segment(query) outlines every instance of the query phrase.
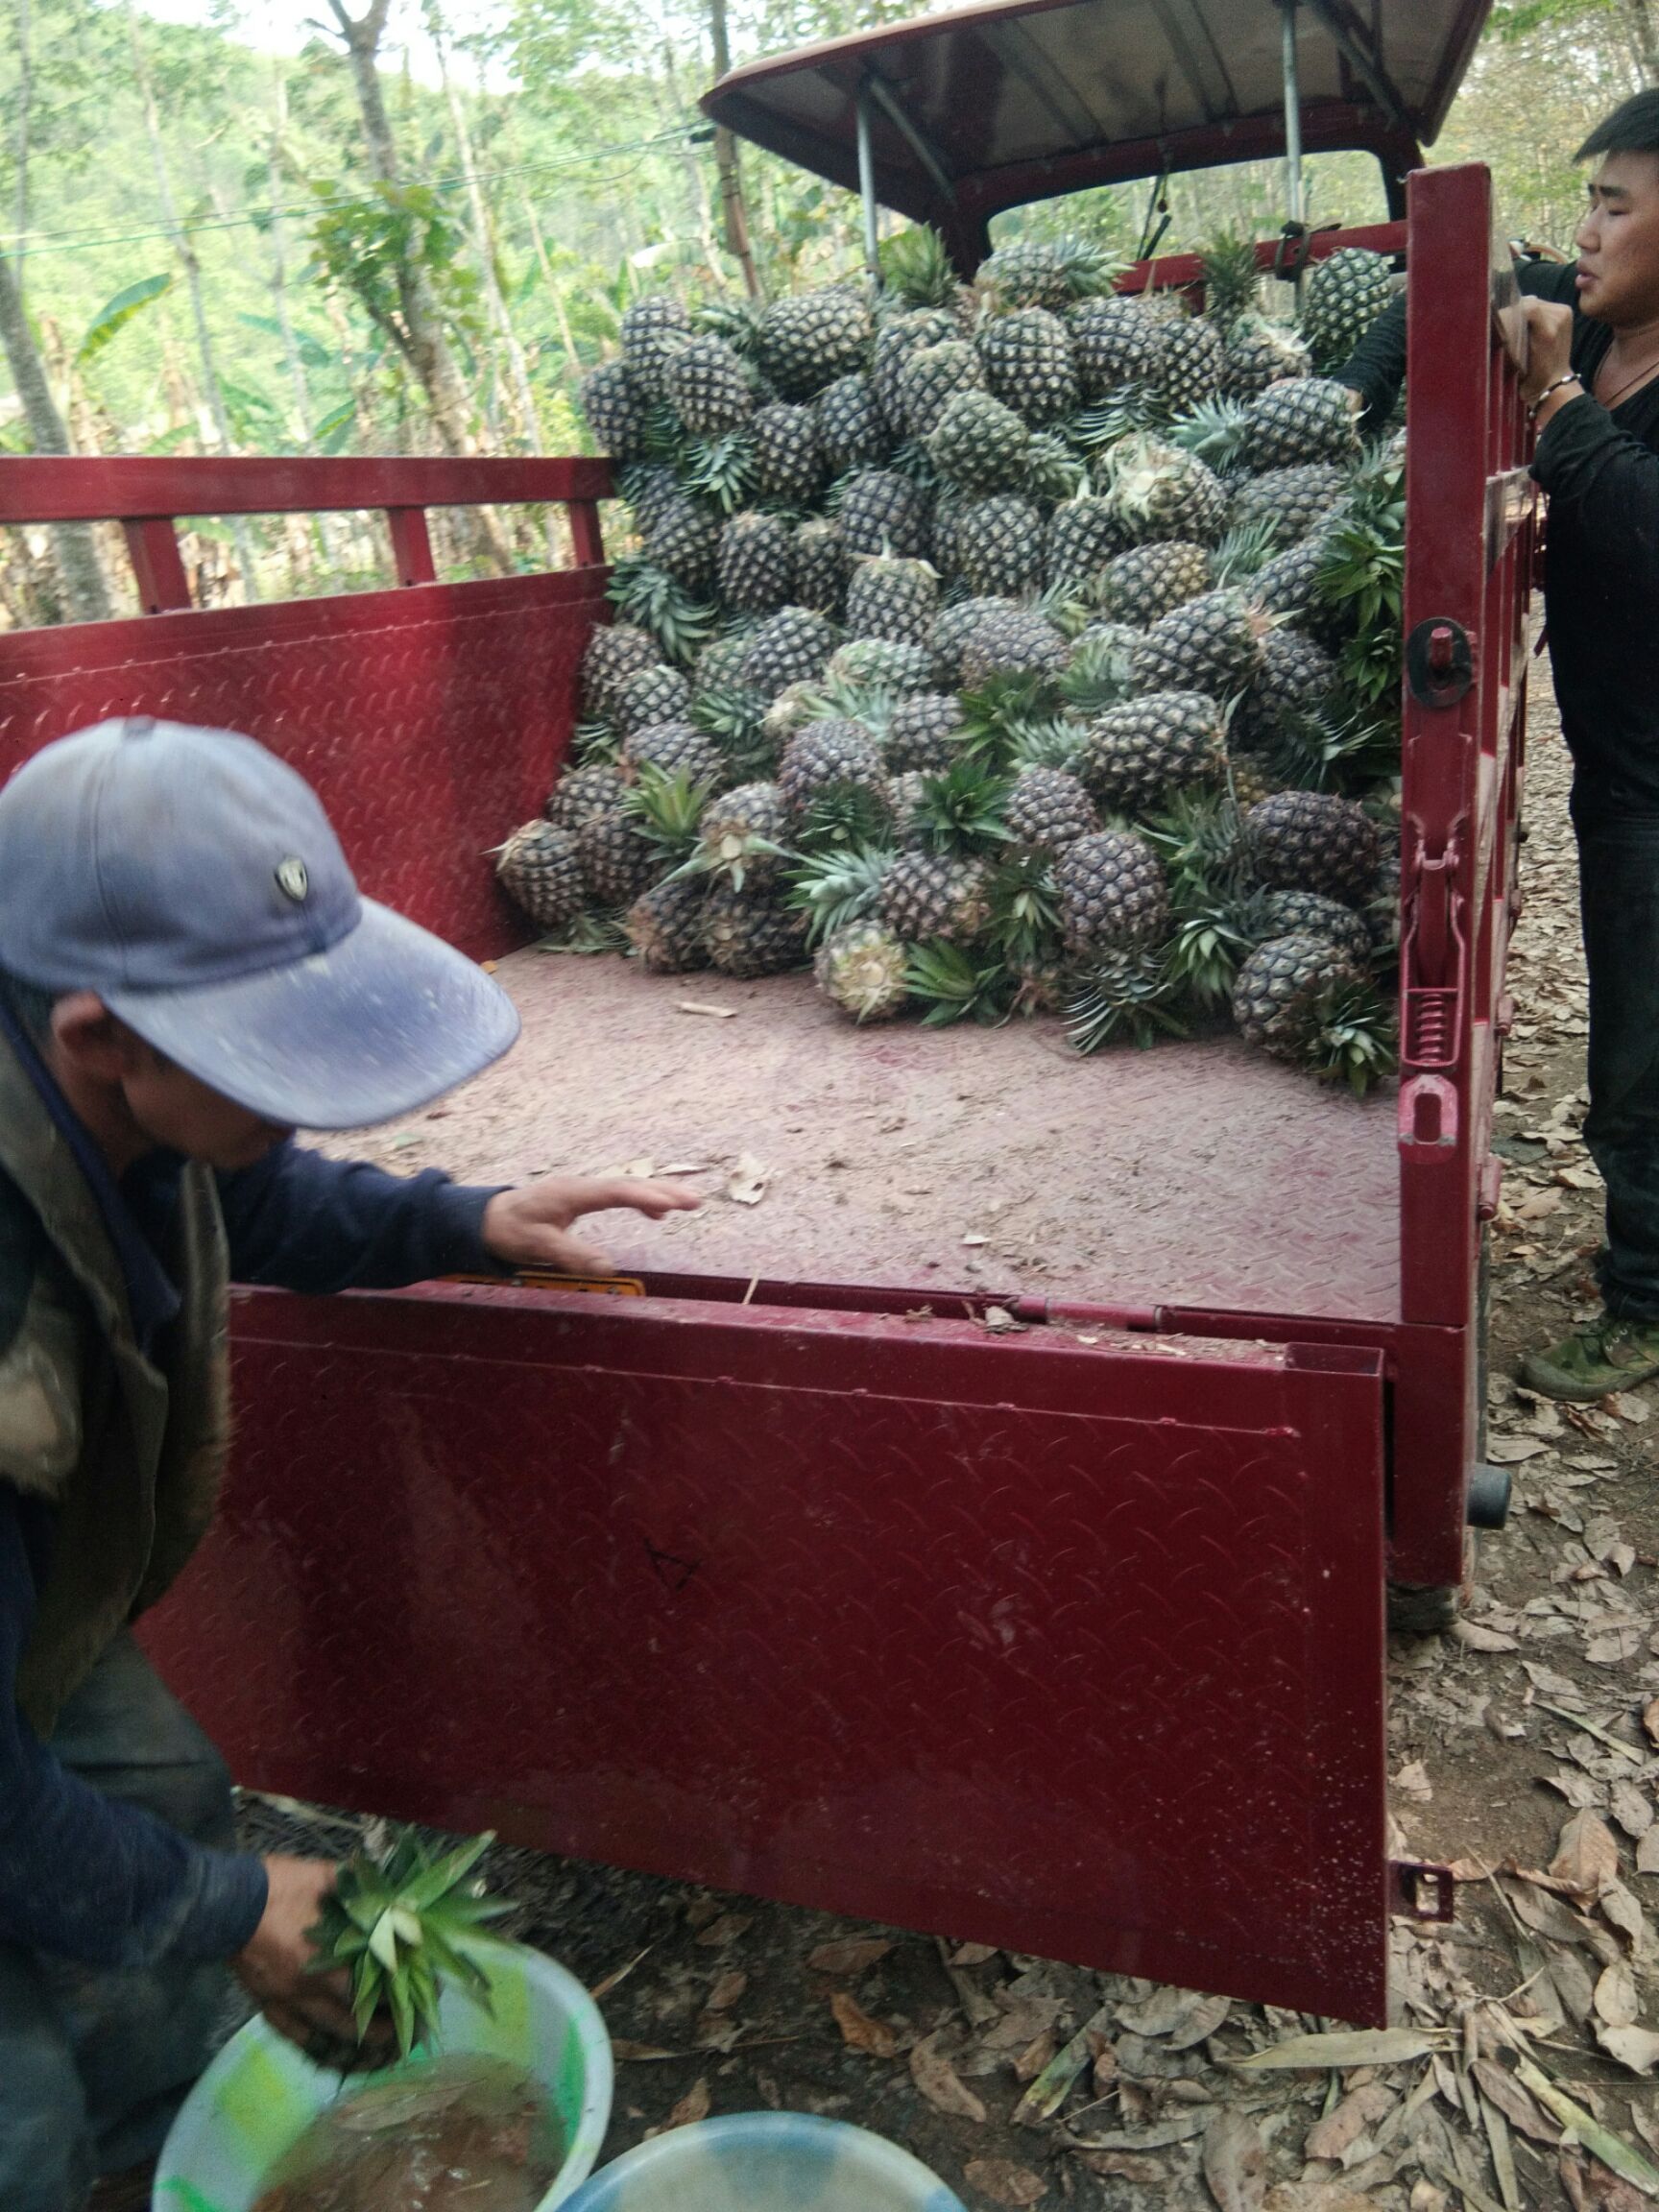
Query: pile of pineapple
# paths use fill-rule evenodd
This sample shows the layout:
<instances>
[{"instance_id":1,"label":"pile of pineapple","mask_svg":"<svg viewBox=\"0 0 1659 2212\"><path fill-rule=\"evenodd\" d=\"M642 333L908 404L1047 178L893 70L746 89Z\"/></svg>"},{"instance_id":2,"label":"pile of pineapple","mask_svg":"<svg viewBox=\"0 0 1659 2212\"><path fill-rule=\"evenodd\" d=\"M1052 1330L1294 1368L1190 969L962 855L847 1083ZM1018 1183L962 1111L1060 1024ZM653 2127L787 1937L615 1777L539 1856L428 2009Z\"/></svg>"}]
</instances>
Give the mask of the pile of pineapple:
<instances>
[{"instance_id":1,"label":"pile of pineapple","mask_svg":"<svg viewBox=\"0 0 1659 2212\"><path fill-rule=\"evenodd\" d=\"M1391 294L1388 262L1358 250L1334 253L1307 281L1299 328L1265 319L1251 246L1223 240L1206 255L1202 295L1119 296L1109 258L1086 240L1023 241L992 253L970 287L957 281L935 233L916 228L886 243L879 291L847 283L783 298L765 308L649 299L624 315L620 359L589 376L583 404L597 445L614 457L640 546L615 565L616 621L590 639L575 756L540 817L501 849L500 877L540 927L571 949L629 948L651 970L752 976L810 964L822 993L854 1022L1060 1015L1078 1049L1232 1022L1251 1045L1362 1088L1392 1065L1387 977L1397 900L1402 442L1361 441L1349 389L1332 376Z\"/></svg>"}]
</instances>

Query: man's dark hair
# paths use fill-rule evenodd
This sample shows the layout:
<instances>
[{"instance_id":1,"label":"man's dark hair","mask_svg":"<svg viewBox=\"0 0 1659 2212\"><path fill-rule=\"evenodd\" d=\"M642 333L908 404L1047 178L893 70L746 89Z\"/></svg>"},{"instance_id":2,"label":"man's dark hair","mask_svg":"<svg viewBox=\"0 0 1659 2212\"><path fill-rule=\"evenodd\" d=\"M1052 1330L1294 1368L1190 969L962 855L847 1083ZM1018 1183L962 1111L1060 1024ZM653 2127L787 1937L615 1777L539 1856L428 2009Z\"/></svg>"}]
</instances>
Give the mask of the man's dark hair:
<instances>
[{"instance_id":1,"label":"man's dark hair","mask_svg":"<svg viewBox=\"0 0 1659 2212\"><path fill-rule=\"evenodd\" d=\"M0 1003L19 1028L36 1044L42 1044L50 1036L52 1012L60 994L34 985L0 969Z\"/></svg>"},{"instance_id":2,"label":"man's dark hair","mask_svg":"<svg viewBox=\"0 0 1659 2212\"><path fill-rule=\"evenodd\" d=\"M1574 161L1582 161L1612 154L1641 152L1659 153L1659 89L1648 89L1629 97L1599 123L1575 153Z\"/></svg>"}]
</instances>

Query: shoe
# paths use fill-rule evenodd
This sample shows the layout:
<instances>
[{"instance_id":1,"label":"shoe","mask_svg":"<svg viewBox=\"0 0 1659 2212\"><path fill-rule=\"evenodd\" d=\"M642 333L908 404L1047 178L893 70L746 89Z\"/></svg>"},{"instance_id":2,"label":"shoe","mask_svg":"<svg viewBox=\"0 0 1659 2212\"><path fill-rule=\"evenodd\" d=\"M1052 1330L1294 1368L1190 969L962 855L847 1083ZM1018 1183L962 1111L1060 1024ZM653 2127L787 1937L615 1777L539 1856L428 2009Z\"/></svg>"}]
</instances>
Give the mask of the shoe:
<instances>
[{"instance_id":1,"label":"shoe","mask_svg":"<svg viewBox=\"0 0 1659 2212\"><path fill-rule=\"evenodd\" d=\"M1659 1322L1624 1322L1606 1314L1549 1349L1525 1356L1520 1378L1527 1386L1553 1399L1588 1404L1659 1375Z\"/></svg>"}]
</instances>

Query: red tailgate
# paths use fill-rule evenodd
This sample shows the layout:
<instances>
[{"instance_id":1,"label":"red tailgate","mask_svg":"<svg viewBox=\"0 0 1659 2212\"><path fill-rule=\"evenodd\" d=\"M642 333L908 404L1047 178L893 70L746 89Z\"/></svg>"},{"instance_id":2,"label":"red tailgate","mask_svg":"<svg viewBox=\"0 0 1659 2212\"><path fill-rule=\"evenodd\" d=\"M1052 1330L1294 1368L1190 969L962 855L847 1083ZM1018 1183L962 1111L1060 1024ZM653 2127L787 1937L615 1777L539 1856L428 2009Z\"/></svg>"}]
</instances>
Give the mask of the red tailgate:
<instances>
[{"instance_id":1,"label":"red tailgate","mask_svg":"<svg viewBox=\"0 0 1659 2212\"><path fill-rule=\"evenodd\" d=\"M247 1783L464 1828L493 1824L516 1841L1361 2021L1383 2017L1385 1932L1382 1381L1372 1353L1038 1330L998 1337L976 1322L454 1288L319 1302L239 1293L237 1400L249 1412L219 1528L146 1639Z\"/></svg>"}]
</instances>

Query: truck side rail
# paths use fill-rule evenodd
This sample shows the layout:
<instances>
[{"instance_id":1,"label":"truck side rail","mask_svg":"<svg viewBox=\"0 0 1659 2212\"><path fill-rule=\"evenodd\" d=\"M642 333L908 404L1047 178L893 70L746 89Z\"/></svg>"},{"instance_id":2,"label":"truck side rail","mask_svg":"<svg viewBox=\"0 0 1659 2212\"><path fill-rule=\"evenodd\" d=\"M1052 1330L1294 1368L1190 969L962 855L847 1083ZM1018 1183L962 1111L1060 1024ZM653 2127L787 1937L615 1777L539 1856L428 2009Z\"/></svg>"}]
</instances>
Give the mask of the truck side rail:
<instances>
[{"instance_id":1,"label":"truck side rail","mask_svg":"<svg viewBox=\"0 0 1659 2212\"><path fill-rule=\"evenodd\" d=\"M105 458L27 457L10 460L0 473L0 524L120 520L146 613L190 608L189 585L175 535L177 517L378 510L387 517L397 582L406 587L437 581L425 512L436 506L562 504L566 511L576 566L598 566L605 559L597 502L613 493L609 461L577 457L523 458L142 456Z\"/></svg>"},{"instance_id":2,"label":"truck side rail","mask_svg":"<svg viewBox=\"0 0 1659 2212\"><path fill-rule=\"evenodd\" d=\"M610 463L587 458L35 457L0 464L0 524L120 520L146 612L136 616L0 634L0 768L11 768L50 740L115 714L144 712L250 733L290 760L316 787L338 826L366 894L408 912L476 958L494 957L524 942L525 928L493 880L487 856L516 825L541 811L570 740L578 709L580 661L589 635L610 613L597 502L612 493ZM176 530L177 517L374 510L386 515L397 581L393 587L243 606L193 608ZM426 518L427 508L547 503L566 508L575 565L452 583L438 582Z\"/></svg>"}]
</instances>

